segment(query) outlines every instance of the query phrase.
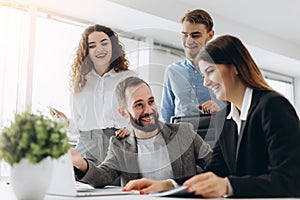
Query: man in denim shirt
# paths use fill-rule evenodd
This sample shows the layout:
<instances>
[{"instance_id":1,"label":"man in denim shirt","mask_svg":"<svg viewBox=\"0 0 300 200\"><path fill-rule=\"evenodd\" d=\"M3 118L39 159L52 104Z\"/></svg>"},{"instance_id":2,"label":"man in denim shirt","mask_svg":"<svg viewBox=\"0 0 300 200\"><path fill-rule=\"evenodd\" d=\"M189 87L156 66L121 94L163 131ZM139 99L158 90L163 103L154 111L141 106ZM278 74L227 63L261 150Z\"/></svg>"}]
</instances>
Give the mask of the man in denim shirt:
<instances>
[{"instance_id":1,"label":"man in denim shirt","mask_svg":"<svg viewBox=\"0 0 300 200\"><path fill-rule=\"evenodd\" d=\"M172 116L182 116L199 114L202 110L203 113L213 113L219 110L220 102L216 103L215 97L211 90L203 86L203 78L197 66L195 66L195 60L198 53L203 46L214 37L213 23L212 19L208 13L204 10L196 9L186 14L182 19L182 42L186 57L184 60L174 63L167 67L164 78L164 85L162 95L162 100L161 111L164 121L169 122Z\"/></svg>"}]
</instances>

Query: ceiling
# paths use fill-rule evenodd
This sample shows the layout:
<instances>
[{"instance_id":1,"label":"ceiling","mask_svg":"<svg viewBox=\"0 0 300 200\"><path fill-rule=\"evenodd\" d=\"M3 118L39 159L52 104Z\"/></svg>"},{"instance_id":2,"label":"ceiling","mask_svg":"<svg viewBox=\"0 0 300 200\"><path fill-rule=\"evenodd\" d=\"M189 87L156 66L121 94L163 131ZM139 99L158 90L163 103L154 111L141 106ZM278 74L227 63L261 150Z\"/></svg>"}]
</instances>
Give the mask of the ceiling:
<instances>
[{"instance_id":1,"label":"ceiling","mask_svg":"<svg viewBox=\"0 0 300 200\"><path fill-rule=\"evenodd\" d=\"M291 75L295 77L300 77L300 27L297 22L300 17L300 1L298 0L238 0L136 0L87 0L83 1L75 0L13 0L10 2L20 2L24 4L32 4L50 11L72 18L80 19L89 23L98 23L110 26L121 32L131 32L138 35L152 38L156 41L162 42L174 47L181 48L180 39L180 19L188 10L192 10L196 8L202 8L209 12L214 19L216 35L229 34L238 36L249 48L254 58L261 68L282 74Z\"/></svg>"}]
</instances>

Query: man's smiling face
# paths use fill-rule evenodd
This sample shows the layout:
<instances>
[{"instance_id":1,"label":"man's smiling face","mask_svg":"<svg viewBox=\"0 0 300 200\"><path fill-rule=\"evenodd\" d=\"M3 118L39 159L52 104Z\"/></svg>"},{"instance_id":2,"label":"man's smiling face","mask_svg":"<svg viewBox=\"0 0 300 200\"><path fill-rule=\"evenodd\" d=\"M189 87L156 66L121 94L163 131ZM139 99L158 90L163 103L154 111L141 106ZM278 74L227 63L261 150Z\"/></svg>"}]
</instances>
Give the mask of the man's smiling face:
<instances>
[{"instance_id":1,"label":"man's smiling face","mask_svg":"<svg viewBox=\"0 0 300 200\"><path fill-rule=\"evenodd\" d=\"M133 87L127 87L126 91L127 111L130 117L131 122L134 127L143 131L148 132L154 131L154 130L158 128L158 115L157 108L155 102L154 96L152 94L151 90L147 85L143 83L143 84Z\"/></svg>"},{"instance_id":2,"label":"man's smiling face","mask_svg":"<svg viewBox=\"0 0 300 200\"><path fill-rule=\"evenodd\" d=\"M206 27L204 24L196 23L191 23L185 20L182 24L182 44L185 51L186 57L192 61L194 61L194 60L202 47L213 37L214 33L213 31L208 32Z\"/></svg>"}]
</instances>

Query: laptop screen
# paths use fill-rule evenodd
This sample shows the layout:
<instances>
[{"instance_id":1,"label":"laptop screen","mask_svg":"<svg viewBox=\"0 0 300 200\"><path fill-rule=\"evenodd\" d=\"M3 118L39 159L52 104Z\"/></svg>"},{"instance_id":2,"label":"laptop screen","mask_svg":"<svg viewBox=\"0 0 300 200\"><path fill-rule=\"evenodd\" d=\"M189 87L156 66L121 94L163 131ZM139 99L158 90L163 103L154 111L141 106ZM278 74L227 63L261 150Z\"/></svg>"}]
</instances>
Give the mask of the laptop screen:
<instances>
[{"instance_id":1,"label":"laptop screen","mask_svg":"<svg viewBox=\"0 0 300 200\"><path fill-rule=\"evenodd\" d=\"M70 150L69 152L57 159L53 159L53 165L52 178L50 186L48 190L48 194L54 195L71 196L97 196L118 195L135 194L135 191L129 192L123 192L120 187L111 187L107 186L106 188L95 189L91 186L84 184L79 183L75 181L75 178L72 163Z\"/></svg>"}]
</instances>

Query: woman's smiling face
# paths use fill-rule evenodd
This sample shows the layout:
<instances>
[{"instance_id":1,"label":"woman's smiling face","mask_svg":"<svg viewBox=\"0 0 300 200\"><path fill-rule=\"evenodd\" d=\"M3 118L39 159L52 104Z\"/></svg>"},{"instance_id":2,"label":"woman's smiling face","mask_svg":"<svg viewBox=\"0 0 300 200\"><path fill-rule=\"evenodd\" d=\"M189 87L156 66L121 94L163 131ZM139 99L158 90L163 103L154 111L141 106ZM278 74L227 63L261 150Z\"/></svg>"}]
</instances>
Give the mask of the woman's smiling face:
<instances>
[{"instance_id":1,"label":"woman's smiling face","mask_svg":"<svg viewBox=\"0 0 300 200\"><path fill-rule=\"evenodd\" d=\"M112 56L112 44L110 39L108 35L103 32L94 31L96 32L92 32L88 37L89 53L90 58L94 64L95 65L100 65L109 66Z\"/></svg>"},{"instance_id":2,"label":"woman's smiling face","mask_svg":"<svg viewBox=\"0 0 300 200\"><path fill-rule=\"evenodd\" d=\"M232 95L236 84L238 80L237 72L236 68L232 65L218 64L214 64L206 61L200 60L199 63L199 67L201 71L204 76L204 86L205 86L212 89L216 96L216 98L222 101L230 101L231 98L232 100Z\"/></svg>"}]
</instances>

